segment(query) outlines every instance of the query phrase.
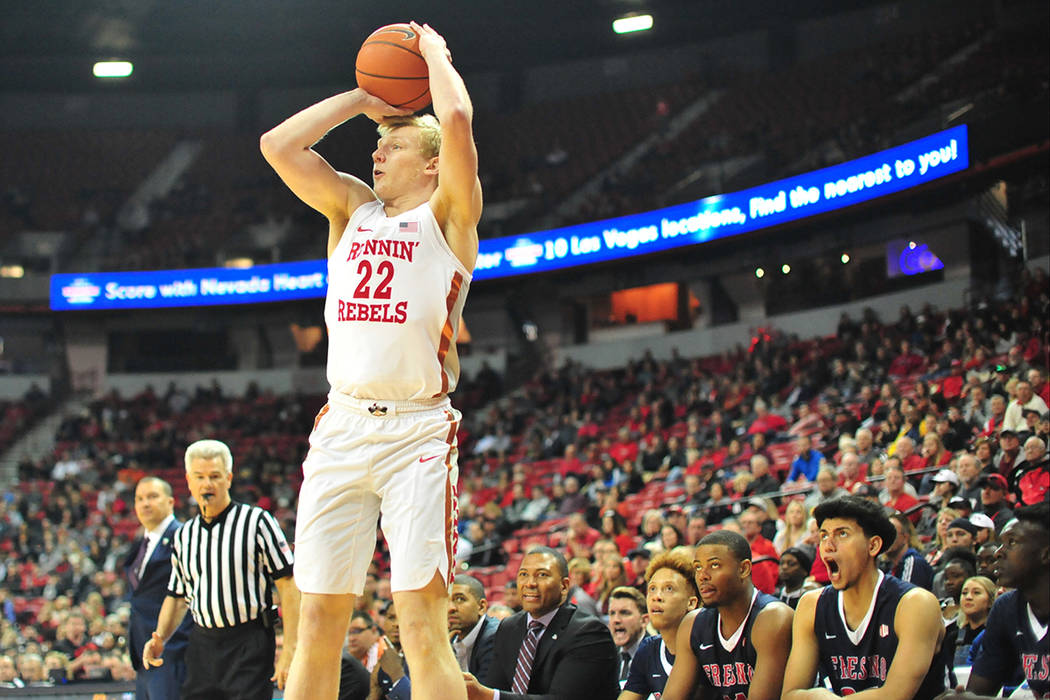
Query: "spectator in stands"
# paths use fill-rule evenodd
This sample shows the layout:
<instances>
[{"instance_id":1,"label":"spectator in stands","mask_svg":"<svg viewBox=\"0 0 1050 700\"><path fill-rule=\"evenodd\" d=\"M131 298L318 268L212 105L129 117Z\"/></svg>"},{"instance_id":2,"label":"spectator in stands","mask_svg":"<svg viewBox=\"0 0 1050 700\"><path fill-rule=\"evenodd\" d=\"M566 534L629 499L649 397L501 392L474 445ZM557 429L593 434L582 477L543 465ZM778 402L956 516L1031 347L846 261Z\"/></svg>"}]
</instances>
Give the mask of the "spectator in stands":
<instances>
[{"instance_id":1,"label":"spectator in stands","mask_svg":"<svg viewBox=\"0 0 1050 700\"><path fill-rule=\"evenodd\" d=\"M807 534L807 527L806 522L808 510L798 498L788 501L784 514L784 527L777 532L773 540L774 548L781 553L802 543Z\"/></svg>"},{"instance_id":2,"label":"spectator in stands","mask_svg":"<svg viewBox=\"0 0 1050 700\"><path fill-rule=\"evenodd\" d=\"M976 558L972 549L961 547L949 549L945 554L946 563L934 584L935 594L941 594L941 603L942 616L946 626L945 647L944 652L947 659L952 659L954 655L954 641L957 636L962 587L966 580L976 575Z\"/></svg>"},{"instance_id":3,"label":"spectator in stands","mask_svg":"<svg viewBox=\"0 0 1050 700\"><path fill-rule=\"evenodd\" d=\"M787 483L799 481L811 482L816 479L818 471L824 460L823 455L812 448L810 437L806 435L800 435L796 440L796 454L787 478Z\"/></svg>"},{"instance_id":4,"label":"spectator in stands","mask_svg":"<svg viewBox=\"0 0 1050 700\"><path fill-rule=\"evenodd\" d=\"M997 580L996 568L997 564L996 553L1000 545L998 541L988 541L980 546L976 551L977 571L978 575L984 576L993 580Z\"/></svg>"},{"instance_id":5,"label":"spectator in stands","mask_svg":"<svg viewBox=\"0 0 1050 700\"><path fill-rule=\"evenodd\" d=\"M813 508L827 500L840 497L849 494L846 490L837 485L837 474L833 467L826 465L821 467L817 474L816 481L816 487L806 498L804 504L806 512L811 512Z\"/></svg>"},{"instance_id":6,"label":"spectator in stands","mask_svg":"<svg viewBox=\"0 0 1050 700\"><path fill-rule=\"evenodd\" d=\"M851 493L859 484L866 483L867 479L867 472L868 468L867 463L863 463L858 455L853 453L847 453L843 455L838 471L838 486L846 491Z\"/></svg>"},{"instance_id":7,"label":"spectator in stands","mask_svg":"<svg viewBox=\"0 0 1050 700\"><path fill-rule=\"evenodd\" d=\"M975 639L984 631L988 616L997 594L997 585L983 574L967 578L962 587L958 620L958 633L954 642L954 667L971 667L971 649Z\"/></svg>"},{"instance_id":8,"label":"spectator in stands","mask_svg":"<svg viewBox=\"0 0 1050 700\"><path fill-rule=\"evenodd\" d=\"M747 429L748 434L758 434L768 435L775 434L784 430L788 427L785 419L779 415L769 412L767 404L759 398L754 403L754 409L755 417Z\"/></svg>"},{"instance_id":9,"label":"spectator in stands","mask_svg":"<svg viewBox=\"0 0 1050 700\"><path fill-rule=\"evenodd\" d=\"M576 605L578 609L595 616L600 616L597 604L591 594L595 587L591 580L592 574L592 564L587 558L577 557L568 562L570 583L570 587L567 596L567 601ZM642 551L648 554L648 550L641 549Z\"/></svg>"},{"instance_id":10,"label":"spectator in stands","mask_svg":"<svg viewBox=\"0 0 1050 700\"><path fill-rule=\"evenodd\" d=\"M1011 472L1008 480L1011 486L1011 490L1019 504L1026 505L1034 505L1046 499L1050 483L1050 457L1047 453L1046 443L1040 437L1032 436L1025 440L1023 454L1024 460L1016 465Z\"/></svg>"},{"instance_id":11,"label":"spectator in stands","mask_svg":"<svg viewBox=\"0 0 1050 700\"><path fill-rule=\"evenodd\" d=\"M682 619L699 604L699 597L690 557L680 551L660 553L645 570L646 594L646 605L652 627L656 630L657 635L644 639L633 657L627 681L618 700L644 700L651 696L659 696L664 690L668 675L667 669L674 664L677 647L677 633Z\"/></svg>"},{"instance_id":12,"label":"spectator in stands","mask_svg":"<svg viewBox=\"0 0 1050 700\"><path fill-rule=\"evenodd\" d=\"M686 543L690 546L695 546L707 533L707 521L702 512L696 512L688 518L686 530Z\"/></svg>"},{"instance_id":13,"label":"spectator in stands","mask_svg":"<svg viewBox=\"0 0 1050 700\"><path fill-rule=\"evenodd\" d=\"M895 513L889 516L897 534L893 544L885 552L886 571L900 580L919 586L927 590L933 590L934 571L919 551L921 544L909 518L900 513Z\"/></svg>"},{"instance_id":14,"label":"spectator in stands","mask_svg":"<svg viewBox=\"0 0 1050 700\"><path fill-rule=\"evenodd\" d=\"M1007 405L1007 401L1004 395L1000 394L993 394L988 402L988 418L980 427L980 434L986 436L993 436L1000 435L1004 428L1004 422Z\"/></svg>"},{"instance_id":15,"label":"spectator in stands","mask_svg":"<svg viewBox=\"0 0 1050 700\"><path fill-rule=\"evenodd\" d=\"M361 610L355 610L351 616L346 645L349 652L371 673L377 666L380 658L387 648L387 644L381 631L368 613Z\"/></svg>"},{"instance_id":16,"label":"spectator in stands","mask_svg":"<svg viewBox=\"0 0 1050 700\"><path fill-rule=\"evenodd\" d=\"M53 685L47 675L43 660L39 653L32 652L28 652L20 655L17 662L18 668L18 674L25 687L49 687Z\"/></svg>"},{"instance_id":17,"label":"spectator in stands","mask_svg":"<svg viewBox=\"0 0 1050 700\"><path fill-rule=\"evenodd\" d=\"M893 456L899 460L905 472L910 472L921 469L925 466L925 461L923 457L915 452L915 441L910 437L905 435L900 437L895 444L895 450L892 451Z\"/></svg>"},{"instance_id":18,"label":"spectator in stands","mask_svg":"<svg viewBox=\"0 0 1050 700\"><path fill-rule=\"evenodd\" d=\"M649 509L644 514L639 526L639 533L642 540L642 544L648 548L658 548L660 538L660 534L664 523L663 515L661 511L657 509Z\"/></svg>"},{"instance_id":19,"label":"spectator in stands","mask_svg":"<svg viewBox=\"0 0 1050 700\"><path fill-rule=\"evenodd\" d=\"M957 459L956 472L959 478L959 486L957 497L968 500L972 505L978 503L980 499L982 488L979 482L982 474L980 467L975 455L969 453L965 453Z\"/></svg>"},{"instance_id":20,"label":"spectator in stands","mask_svg":"<svg viewBox=\"0 0 1050 700\"><path fill-rule=\"evenodd\" d=\"M596 561L601 577L599 586L597 590L595 599L601 616L608 615L612 591L621 586L629 586L630 583L627 578L625 565L622 559L617 555L608 557L600 561Z\"/></svg>"},{"instance_id":21,"label":"spectator in stands","mask_svg":"<svg viewBox=\"0 0 1050 700\"><path fill-rule=\"evenodd\" d=\"M531 498L521 511L519 515L520 521L523 525L532 525L544 519L550 507L551 502L546 493L541 485L535 483L531 490Z\"/></svg>"},{"instance_id":22,"label":"spectator in stands","mask_svg":"<svg viewBox=\"0 0 1050 700\"><path fill-rule=\"evenodd\" d=\"M999 449L993 460L995 470L1009 480L1015 466L1021 458L1021 444L1018 436L1016 432L1011 430L1003 430L999 436Z\"/></svg>"},{"instance_id":23,"label":"spectator in stands","mask_svg":"<svg viewBox=\"0 0 1050 700\"><path fill-rule=\"evenodd\" d=\"M1031 384L1027 380L1016 382L1016 398L1010 402L1006 410L1003 422L1003 430L1013 430L1019 433L1027 429L1027 423L1023 414L1024 409L1034 409L1040 415L1048 411L1047 405L1042 398L1035 394Z\"/></svg>"},{"instance_id":24,"label":"spectator in stands","mask_svg":"<svg viewBox=\"0 0 1050 700\"><path fill-rule=\"evenodd\" d=\"M974 443L974 453L983 474L991 473L996 471L994 464L994 447L991 439L987 437L979 437Z\"/></svg>"},{"instance_id":25,"label":"spectator in stands","mask_svg":"<svg viewBox=\"0 0 1050 700\"><path fill-rule=\"evenodd\" d=\"M799 547L788 547L780 556L778 575L778 587L775 594L780 601L795 609L802 594L813 588L816 584L807 584L808 576L813 564L813 558L806 549Z\"/></svg>"},{"instance_id":26,"label":"spectator in stands","mask_svg":"<svg viewBox=\"0 0 1050 700\"><path fill-rule=\"evenodd\" d=\"M857 430L854 436L856 445L856 455L861 465L870 465L878 456L878 450L875 446L872 432L869 428L862 427Z\"/></svg>"},{"instance_id":27,"label":"spectator in stands","mask_svg":"<svg viewBox=\"0 0 1050 700\"><path fill-rule=\"evenodd\" d=\"M996 533L1000 532L1005 525L1014 516L1007 499L1008 487L1006 479L998 473L982 474L978 482L981 488L980 500L981 504L978 510L992 519Z\"/></svg>"},{"instance_id":28,"label":"spectator in stands","mask_svg":"<svg viewBox=\"0 0 1050 700\"><path fill-rule=\"evenodd\" d=\"M950 499L955 496L958 491L960 484L959 478L955 471L948 469L940 469L931 479L934 488L929 495L928 503L932 506L940 507L947 504Z\"/></svg>"},{"instance_id":29,"label":"spectator in stands","mask_svg":"<svg viewBox=\"0 0 1050 700\"><path fill-rule=\"evenodd\" d=\"M778 573L778 555L772 543L761 534L761 517L749 508L738 517L742 533L751 549L751 579L755 587L764 593L772 594L775 590Z\"/></svg>"},{"instance_id":30,"label":"spectator in stands","mask_svg":"<svg viewBox=\"0 0 1050 700\"><path fill-rule=\"evenodd\" d=\"M609 597L607 626L617 647L619 663L617 676L621 686L626 682L631 663L643 639L648 636L646 630L649 620L645 596L637 589L631 586L621 586L612 590Z\"/></svg>"},{"instance_id":31,"label":"spectator in stands","mask_svg":"<svg viewBox=\"0 0 1050 700\"><path fill-rule=\"evenodd\" d=\"M708 534L697 547L693 562L695 577L704 607L687 614L680 625L674 666L661 697L665 700L685 700L693 696L699 686L709 693L727 697L779 698L790 643L792 610L772 596L756 592L751 575L754 569L748 564L753 555L745 538L725 530ZM741 635L732 635L732 649L727 649L718 640L719 631L743 630ZM712 669L741 668L741 673L714 673Z\"/></svg>"},{"instance_id":32,"label":"spectator in stands","mask_svg":"<svg viewBox=\"0 0 1050 700\"><path fill-rule=\"evenodd\" d=\"M618 668L616 648L607 628L594 618L580 612L570 603L563 603L568 587L567 566L563 556L555 550L538 546L524 556L516 578L521 583L523 611L508 618L501 623L496 635L493 660L484 685L472 675L467 675L468 696L473 700L492 697L492 689L499 689L501 700L523 700L527 694L611 700L617 697L619 686L616 681ZM545 651L522 665L518 661L527 645L535 651L541 644ZM519 665L530 670L517 673Z\"/></svg>"},{"instance_id":33,"label":"spectator in stands","mask_svg":"<svg viewBox=\"0 0 1050 700\"><path fill-rule=\"evenodd\" d=\"M904 471L897 462L896 458L890 458L884 470L884 481L883 488L879 495L879 500L887 507L900 512L905 512L919 503L917 499L905 491L905 480ZM913 523L917 522L921 513L916 512L909 515Z\"/></svg>"},{"instance_id":34,"label":"spectator in stands","mask_svg":"<svg viewBox=\"0 0 1050 700\"><path fill-rule=\"evenodd\" d=\"M558 514L564 516L585 511L588 503L585 495L580 492L580 483L578 478L570 475L564 481L565 494L559 503L557 509Z\"/></svg>"},{"instance_id":35,"label":"spectator in stands","mask_svg":"<svg viewBox=\"0 0 1050 700\"><path fill-rule=\"evenodd\" d=\"M780 486L780 482L773 476L769 472L770 465L769 460L765 455L759 454L755 454L750 459L751 474L755 478L748 484L743 495L748 496L775 492L779 490Z\"/></svg>"},{"instance_id":36,"label":"spectator in stands","mask_svg":"<svg viewBox=\"0 0 1050 700\"><path fill-rule=\"evenodd\" d=\"M572 554L577 546L585 549L590 550L598 540L602 538L602 533L588 525L586 519L582 513L573 513L567 518L566 546Z\"/></svg>"},{"instance_id":37,"label":"spectator in stands","mask_svg":"<svg viewBox=\"0 0 1050 700\"><path fill-rule=\"evenodd\" d=\"M1050 405L1050 382L1042 370L1038 368L1030 368L1027 374L1028 382L1032 389L1033 393L1044 401L1048 405Z\"/></svg>"}]
</instances>

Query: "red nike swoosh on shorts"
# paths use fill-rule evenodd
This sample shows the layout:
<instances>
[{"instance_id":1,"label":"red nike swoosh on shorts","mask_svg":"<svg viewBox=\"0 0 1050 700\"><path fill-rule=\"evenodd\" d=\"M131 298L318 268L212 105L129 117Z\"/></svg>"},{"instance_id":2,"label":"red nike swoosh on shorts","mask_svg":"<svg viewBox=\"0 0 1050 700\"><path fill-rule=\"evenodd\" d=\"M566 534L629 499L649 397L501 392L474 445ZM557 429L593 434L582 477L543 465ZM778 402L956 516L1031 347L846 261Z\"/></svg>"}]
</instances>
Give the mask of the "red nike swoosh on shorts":
<instances>
[{"instance_id":1,"label":"red nike swoosh on shorts","mask_svg":"<svg viewBox=\"0 0 1050 700\"><path fill-rule=\"evenodd\" d=\"M419 458L419 462L422 463L433 460L433 459L437 459L441 455L436 455L429 457L425 458L421 457Z\"/></svg>"},{"instance_id":2,"label":"red nike swoosh on shorts","mask_svg":"<svg viewBox=\"0 0 1050 700\"><path fill-rule=\"evenodd\" d=\"M373 229L368 229L361 227L363 226L358 226L357 229L358 232L373 232Z\"/></svg>"}]
</instances>

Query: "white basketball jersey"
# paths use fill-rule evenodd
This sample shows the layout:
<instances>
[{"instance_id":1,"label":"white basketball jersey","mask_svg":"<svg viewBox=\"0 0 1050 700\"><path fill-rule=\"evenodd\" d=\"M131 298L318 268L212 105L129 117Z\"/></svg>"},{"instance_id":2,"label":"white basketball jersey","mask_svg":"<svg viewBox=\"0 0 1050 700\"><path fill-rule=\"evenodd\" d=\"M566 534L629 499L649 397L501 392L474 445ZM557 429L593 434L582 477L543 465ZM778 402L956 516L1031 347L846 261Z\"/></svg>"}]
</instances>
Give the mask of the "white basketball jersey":
<instances>
[{"instance_id":1,"label":"white basketball jersey","mask_svg":"<svg viewBox=\"0 0 1050 700\"><path fill-rule=\"evenodd\" d=\"M388 219L379 200L361 205L352 215L340 241L328 261L328 288L324 313L329 335L327 376L333 390L357 398L397 400L430 399L453 391L459 378L459 366L456 344L461 313L472 275L450 249L428 203Z\"/></svg>"}]
</instances>

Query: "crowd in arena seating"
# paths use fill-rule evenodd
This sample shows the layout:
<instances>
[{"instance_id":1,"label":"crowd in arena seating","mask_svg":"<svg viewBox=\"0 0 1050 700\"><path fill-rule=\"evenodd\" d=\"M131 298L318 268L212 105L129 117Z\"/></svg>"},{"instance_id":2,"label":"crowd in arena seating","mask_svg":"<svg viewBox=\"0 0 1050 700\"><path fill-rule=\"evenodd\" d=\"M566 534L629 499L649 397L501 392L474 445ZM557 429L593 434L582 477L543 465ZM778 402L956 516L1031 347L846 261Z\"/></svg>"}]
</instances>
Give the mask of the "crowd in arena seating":
<instances>
[{"instance_id":1,"label":"crowd in arena seating","mask_svg":"<svg viewBox=\"0 0 1050 700\"><path fill-rule=\"evenodd\" d=\"M898 319L884 322L868 311L858 320L844 315L834 337L801 339L758 328L747 344L716 357L641 358L618 370L594 371L572 363L544 370L514 393L502 394L492 374L465 381L457 399L467 418L461 431L460 565L485 585L489 603L517 606L513 575L525 550L538 543L562 548L569 559L576 599L603 614L616 585L638 585L647 560L661 551L695 543L712 528L741 531L753 546L756 587L771 591L778 590L778 560L790 549L788 560L805 563L809 585L827 580L815 547L812 506L842 493L865 495L904 512L910 547L892 551L887 566L901 568L908 557L930 563L929 587L945 600L945 615L956 615L963 589L982 561L1013 506L1047 499L1050 385L1047 381L1050 293L1045 272L1037 271L1019 283L1016 298L965 310L901 309ZM110 393L59 426L54 456L20 465L20 483L0 500L0 682L127 678L125 585L121 564L138 527L130 505L135 481L147 474L163 476L175 487L177 512L192 517L180 465L184 445L203 436L222 437L234 447L235 497L264 506L293 533L296 490L310 422L323 396L279 396L252 388L242 397L226 396L217 385L188 393L171 386L162 394L150 390L129 399ZM390 604L385 548L381 537L361 609L377 615ZM972 641L974 620L960 618L959 639Z\"/></svg>"}]
</instances>

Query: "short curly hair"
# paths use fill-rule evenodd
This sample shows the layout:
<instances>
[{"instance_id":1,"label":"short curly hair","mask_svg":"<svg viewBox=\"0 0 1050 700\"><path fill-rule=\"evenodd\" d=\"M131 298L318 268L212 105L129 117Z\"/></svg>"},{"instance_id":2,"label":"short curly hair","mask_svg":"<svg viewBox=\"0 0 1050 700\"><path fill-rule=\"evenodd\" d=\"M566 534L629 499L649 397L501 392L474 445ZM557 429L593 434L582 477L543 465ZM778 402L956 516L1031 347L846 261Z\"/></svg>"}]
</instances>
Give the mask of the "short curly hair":
<instances>
[{"instance_id":1,"label":"short curly hair","mask_svg":"<svg viewBox=\"0 0 1050 700\"><path fill-rule=\"evenodd\" d=\"M658 570L665 569L670 569L682 575L688 583L690 595L696 596L699 600L699 592L696 584L691 557L679 547L669 551L661 552L648 564L644 577L647 584Z\"/></svg>"}]
</instances>

